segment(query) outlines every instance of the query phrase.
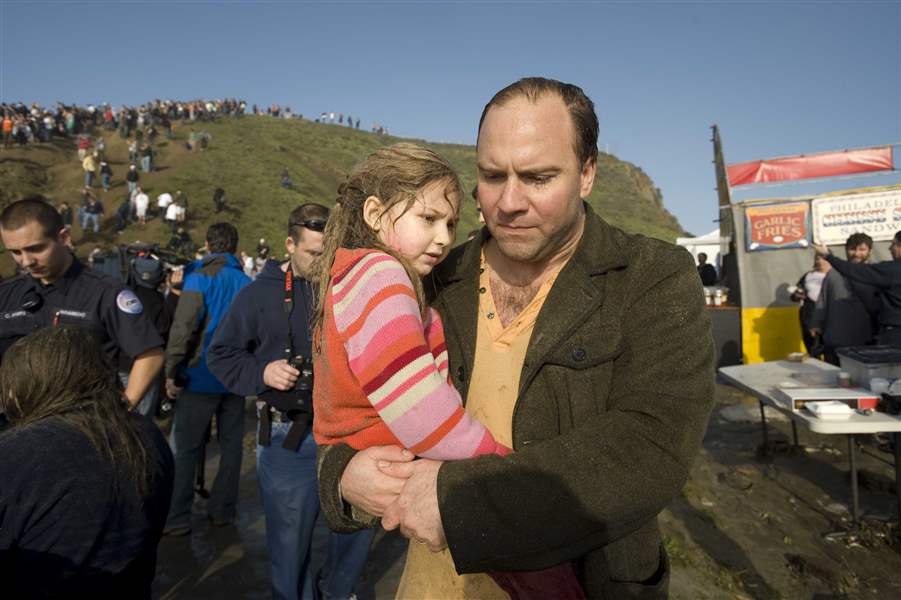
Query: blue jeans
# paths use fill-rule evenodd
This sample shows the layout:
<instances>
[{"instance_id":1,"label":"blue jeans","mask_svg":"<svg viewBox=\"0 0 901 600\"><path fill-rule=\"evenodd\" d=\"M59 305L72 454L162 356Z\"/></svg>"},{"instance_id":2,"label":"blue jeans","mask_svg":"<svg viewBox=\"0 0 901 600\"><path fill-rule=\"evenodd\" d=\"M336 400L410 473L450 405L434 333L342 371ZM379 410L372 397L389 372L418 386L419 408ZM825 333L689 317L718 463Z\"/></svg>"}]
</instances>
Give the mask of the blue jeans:
<instances>
[{"instance_id":1,"label":"blue jeans","mask_svg":"<svg viewBox=\"0 0 901 600\"><path fill-rule=\"evenodd\" d=\"M150 172L152 165L151 161L151 157L147 156L141 156L141 170L145 172Z\"/></svg>"},{"instance_id":2,"label":"blue jeans","mask_svg":"<svg viewBox=\"0 0 901 600\"><path fill-rule=\"evenodd\" d=\"M291 426L291 423L272 423L271 442L268 447L257 446L257 473L266 522L267 543L271 562L272 596L274 600L312 600L315 581L310 569L313 531L320 510L316 469L316 445L311 433L307 434L297 452L281 448ZM329 533L327 562L322 571L322 598L327 599L347 599L365 566L374 531L370 529L351 534Z\"/></svg>"},{"instance_id":3,"label":"blue jeans","mask_svg":"<svg viewBox=\"0 0 901 600\"><path fill-rule=\"evenodd\" d=\"M194 481L196 464L204 439L204 434L214 414L217 419L217 429L220 454L219 468L212 486L207 506L209 516L218 521L229 521L235 519L243 449L242 440L244 429L244 401L242 397L231 394L207 394L183 390L176 401L173 431L174 443L176 448L173 496L167 521L169 527L190 526L194 492Z\"/></svg>"},{"instance_id":4,"label":"blue jeans","mask_svg":"<svg viewBox=\"0 0 901 600\"><path fill-rule=\"evenodd\" d=\"M84 183L85 187L92 187L93 183L94 171L84 170Z\"/></svg>"},{"instance_id":5,"label":"blue jeans","mask_svg":"<svg viewBox=\"0 0 901 600\"><path fill-rule=\"evenodd\" d=\"M130 181L127 182L128 190L129 194L133 193L136 189L138 184L136 182Z\"/></svg>"},{"instance_id":6,"label":"blue jeans","mask_svg":"<svg viewBox=\"0 0 901 600\"><path fill-rule=\"evenodd\" d=\"M94 233L98 232L100 228L100 215L97 213L93 213L85 212L83 216L82 229L87 232L88 228L88 223L92 223L92 229Z\"/></svg>"},{"instance_id":7,"label":"blue jeans","mask_svg":"<svg viewBox=\"0 0 901 600\"><path fill-rule=\"evenodd\" d=\"M109 174L105 173L104 172L101 176L102 184L104 191L109 191L110 185L110 178Z\"/></svg>"}]
</instances>

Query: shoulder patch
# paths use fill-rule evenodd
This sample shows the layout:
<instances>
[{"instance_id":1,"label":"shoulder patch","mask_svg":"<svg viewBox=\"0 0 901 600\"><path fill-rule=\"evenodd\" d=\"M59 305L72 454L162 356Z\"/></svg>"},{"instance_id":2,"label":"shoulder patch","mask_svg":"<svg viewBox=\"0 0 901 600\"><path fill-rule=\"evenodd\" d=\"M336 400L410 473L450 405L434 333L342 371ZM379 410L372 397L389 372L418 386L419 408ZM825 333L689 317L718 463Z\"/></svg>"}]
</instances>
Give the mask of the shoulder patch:
<instances>
[{"instance_id":1,"label":"shoulder patch","mask_svg":"<svg viewBox=\"0 0 901 600\"><path fill-rule=\"evenodd\" d=\"M121 311L125 313L135 315L143 313L143 305L137 296L131 290L125 289L118 293L116 300L116 304Z\"/></svg>"}]
</instances>

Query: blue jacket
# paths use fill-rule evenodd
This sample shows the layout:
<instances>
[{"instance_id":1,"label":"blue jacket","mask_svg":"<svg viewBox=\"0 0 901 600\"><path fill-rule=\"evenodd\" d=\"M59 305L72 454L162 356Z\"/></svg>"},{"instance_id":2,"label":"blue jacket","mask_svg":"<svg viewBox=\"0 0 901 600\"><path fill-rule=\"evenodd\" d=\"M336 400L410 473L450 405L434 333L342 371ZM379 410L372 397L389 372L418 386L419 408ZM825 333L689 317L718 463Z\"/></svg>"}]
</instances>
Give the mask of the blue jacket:
<instances>
[{"instance_id":1,"label":"blue jacket","mask_svg":"<svg viewBox=\"0 0 901 600\"><path fill-rule=\"evenodd\" d=\"M207 363L211 371L233 393L240 395L258 395L268 389L263 382L264 368L272 361L285 358L288 317L284 309L285 275L279 262L269 260L254 281L238 294L216 331L209 349ZM294 306L290 319L294 354L309 357L311 352L309 329L313 303L310 285L306 280L294 276Z\"/></svg>"},{"instance_id":2,"label":"blue jacket","mask_svg":"<svg viewBox=\"0 0 901 600\"><path fill-rule=\"evenodd\" d=\"M250 282L250 278L243 272L241 264L234 255L226 253L214 253L186 267L183 289L174 315L167 347L165 371L167 378L174 379L180 373L188 378L184 389L194 392L216 394L228 393L228 389L210 372L207 366L207 356L209 345L220 322L238 292Z\"/></svg>"}]
</instances>

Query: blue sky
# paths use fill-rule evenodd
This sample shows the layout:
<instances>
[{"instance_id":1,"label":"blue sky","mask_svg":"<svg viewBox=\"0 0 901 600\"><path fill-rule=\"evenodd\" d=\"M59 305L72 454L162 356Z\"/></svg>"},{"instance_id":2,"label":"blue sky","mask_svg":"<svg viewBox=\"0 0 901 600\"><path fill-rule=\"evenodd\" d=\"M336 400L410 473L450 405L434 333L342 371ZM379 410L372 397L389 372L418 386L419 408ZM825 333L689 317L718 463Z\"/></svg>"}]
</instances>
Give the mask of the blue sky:
<instances>
[{"instance_id":1,"label":"blue sky","mask_svg":"<svg viewBox=\"0 0 901 600\"><path fill-rule=\"evenodd\" d=\"M601 125L600 148L641 166L663 191L665 205L688 230L700 235L715 227L716 207L709 125L719 124L728 163L767 157L901 142L901 2L180 2L0 2L0 95L5 101L138 103L154 98L238 97L265 105L275 101L309 117L330 110L361 117L361 128L377 120L397 135L439 141L474 143L480 109L496 90L525 75L549 76L580 85L596 103ZM815 192L838 186L901 182L898 174L827 185L786 186L741 192L738 198Z\"/></svg>"}]
</instances>

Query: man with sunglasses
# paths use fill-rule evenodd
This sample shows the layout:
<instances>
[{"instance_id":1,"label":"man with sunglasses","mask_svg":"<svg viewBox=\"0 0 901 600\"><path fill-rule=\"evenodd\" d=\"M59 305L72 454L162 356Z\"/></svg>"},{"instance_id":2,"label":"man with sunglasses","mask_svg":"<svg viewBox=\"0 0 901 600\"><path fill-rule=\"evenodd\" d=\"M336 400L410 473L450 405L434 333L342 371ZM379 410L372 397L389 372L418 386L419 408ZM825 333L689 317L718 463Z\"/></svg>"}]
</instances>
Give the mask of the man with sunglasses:
<instances>
[{"instance_id":1,"label":"man with sunglasses","mask_svg":"<svg viewBox=\"0 0 901 600\"><path fill-rule=\"evenodd\" d=\"M316 586L322 599L353 598L353 588L366 562L373 530L352 534L330 533L328 558L319 577L310 576L311 545L314 526L320 510L316 469L316 446L312 434L312 413L309 403L313 372L305 360L311 357L310 315L315 301L308 280L312 264L322 251L323 233L329 213L327 208L311 203L294 208L289 217L285 246L290 259L282 263L268 261L253 283L239 293L220 324L210 346L208 364L211 370L235 394L257 397L260 420L257 451L257 472L266 520L267 540L270 555L273 599L312 599Z\"/></svg>"}]
</instances>

